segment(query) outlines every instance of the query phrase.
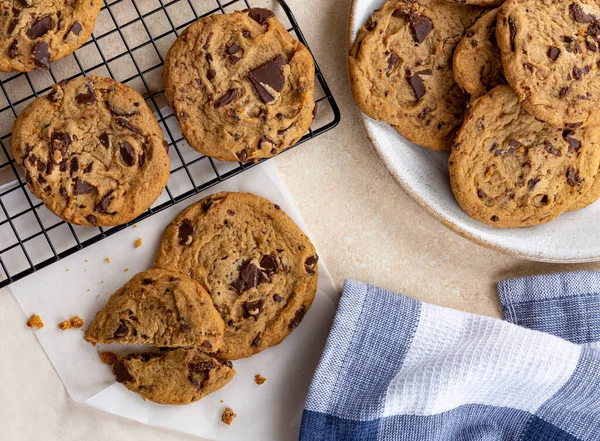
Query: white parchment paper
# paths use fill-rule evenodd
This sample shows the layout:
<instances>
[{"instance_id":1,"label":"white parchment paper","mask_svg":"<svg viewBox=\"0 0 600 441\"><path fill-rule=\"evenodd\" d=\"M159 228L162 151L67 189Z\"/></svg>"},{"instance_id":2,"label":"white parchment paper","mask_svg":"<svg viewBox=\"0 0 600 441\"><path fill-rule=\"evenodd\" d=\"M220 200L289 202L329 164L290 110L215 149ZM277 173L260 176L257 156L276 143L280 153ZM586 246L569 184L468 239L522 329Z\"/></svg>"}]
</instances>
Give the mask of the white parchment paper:
<instances>
[{"instance_id":1,"label":"white parchment paper","mask_svg":"<svg viewBox=\"0 0 600 441\"><path fill-rule=\"evenodd\" d=\"M304 225L273 165L267 162L146 220L27 277L11 285L10 289L27 317L34 313L41 316L46 326L34 332L72 398L96 408L144 423L221 441L238 440L283 441L297 439L305 396L325 343L334 316L338 293L322 261L319 262L319 287L314 303L302 322L283 343L250 358L233 362L238 373L232 382L222 389L196 403L185 406L165 406L146 401L115 382L109 367L101 363L98 352L110 350L119 354L130 352L133 348L115 345L94 347L83 340L83 329L61 331L55 325L74 315L82 316L88 326L109 296L137 272L150 268L164 228L183 208L209 194L223 190L252 192L279 204L292 219L304 230ZM227 405L238 415L230 427L222 423L219 418ZM254 384L254 376L257 372L268 379L263 385ZM141 237L144 245L135 249L133 241ZM111 263L104 262L109 256Z\"/></svg>"}]
</instances>

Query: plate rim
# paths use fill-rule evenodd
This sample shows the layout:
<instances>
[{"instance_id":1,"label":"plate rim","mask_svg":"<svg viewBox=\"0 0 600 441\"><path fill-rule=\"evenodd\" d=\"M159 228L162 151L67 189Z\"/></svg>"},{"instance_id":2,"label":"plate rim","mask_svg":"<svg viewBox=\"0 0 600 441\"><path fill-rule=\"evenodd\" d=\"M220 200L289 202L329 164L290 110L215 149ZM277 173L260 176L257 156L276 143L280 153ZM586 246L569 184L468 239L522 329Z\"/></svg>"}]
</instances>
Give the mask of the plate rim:
<instances>
[{"instance_id":1,"label":"plate rim","mask_svg":"<svg viewBox=\"0 0 600 441\"><path fill-rule=\"evenodd\" d=\"M353 99L353 103L359 115L359 120L367 135L367 137L377 154L379 160L382 162L386 169L402 189L430 215L440 221L443 225L464 238L470 240L478 245L498 251L510 256L525 260L548 263L587 263L600 261L600 255L576 258L542 257L544 256L522 252L490 242L474 235L450 220L437 210L430 205L404 180L397 173L397 172L387 159L375 136L368 127L367 122L369 117L361 110ZM358 3L366 0L352 0L350 6L347 26L346 47L346 73L349 78L348 61L348 55L353 44L353 30L356 21L355 12Z\"/></svg>"}]
</instances>

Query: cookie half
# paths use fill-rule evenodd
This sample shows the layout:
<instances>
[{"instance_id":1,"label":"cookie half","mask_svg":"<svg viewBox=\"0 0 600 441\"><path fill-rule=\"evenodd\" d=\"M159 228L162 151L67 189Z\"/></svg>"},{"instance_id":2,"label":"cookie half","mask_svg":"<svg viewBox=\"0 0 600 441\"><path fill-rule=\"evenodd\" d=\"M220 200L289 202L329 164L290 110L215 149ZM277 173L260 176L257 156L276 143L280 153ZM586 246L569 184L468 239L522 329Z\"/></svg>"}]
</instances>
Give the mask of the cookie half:
<instances>
[{"instance_id":1,"label":"cookie half","mask_svg":"<svg viewBox=\"0 0 600 441\"><path fill-rule=\"evenodd\" d=\"M574 127L600 125L600 72L598 67L600 62L600 3L592 0L549 0L545 1L531 0L508 0L500 9L497 22L497 39L501 52L506 79L517 95L524 108L538 118L556 127Z\"/></svg>"},{"instance_id":2,"label":"cookie half","mask_svg":"<svg viewBox=\"0 0 600 441\"><path fill-rule=\"evenodd\" d=\"M496 86L506 83L503 75L501 54L495 38L496 20L499 9L497 8L487 12L477 20L465 34L457 46L454 52L452 65L455 79L459 86L474 99L484 95Z\"/></svg>"},{"instance_id":3,"label":"cookie half","mask_svg":"<svg viewBox=\"0 0 600 441\"><path fill-rule=\"evenodd\" d=\"M82 77L55 85L51 93L30 103L15 121L12 134L12 153L17 163L24 168L26 181L32 193L43 201L50 210L68 222L81 225L96 226L120 225L131 221L150 207L166 186L170 171L168 148L157 120L140 95L132 89L109 78L91 76L87 78Z\"/></svg>"},{"instance_id":4,"label":"cookie half","mask_svg":"<svg viewBox=\"0 0 600 441\"><path fill-rule=\"evenodd\" d=\"M197 401L223 387L234 377L235 373L231 362L218 360L203 352L198 349L185 349L181 348L160 353L136 353L120 357L112 364L113 374L116 380L128 389L151 401L162 404L181 405Z\"/></svg>"},{"instance_id":5,"label":"cookie half","mask_svg":"<svg viewBox=\"0 0 600 441\"><path fill-rule=\"evenodd\" d=\"M204 154L223 161L249 161L273 156L297 142L307 131L313 119L315 69L312 57L307 48L291 36L270 10L257 8L228 14L215 14L201 19L187 28L172 45L165 61L163 76L166 97L170 106L174 109L184 136L191 147Z\"/></svg>"},{"instance_id":6,"label":"cookie half","mask_svg":"<svg viewBox=\"0 0 600 441\"><path fill-rule=\"evenodd\" d=\"M592 186L600 164L600 128L558 129L537 120L520 105L517 97L509 86L499 86L486 95L474 101L462 127L459 132L449 160L449 167L451 187L458 203L468 215L481 222L500 228L522 227L545 223L555 218L575 204Z\"/></svg>"},{"instance_id":7,"label":"cookie half","mask_svg":"<svg viewBox=\"0 0 600 441\"><path fill-rule=\"evenodd\" d=\"M371 117L391 124L405 137L416 144L435 150L448 150L456 132L461 123L468 98L456 83L452 70L452 55L465 30L484 12L483 8L445 0L388 0L380 10L374 12L368 23L362 27L350 52L348 63L353 96L360 109Z\"/></svg>"},{"instance_id":8,"label":"cookie half","mask_svg":"<svg viewBox=\"0 0 600 441\"><path fill-rule=\"evenodd\" d=\"M95 21L103 2L99 0L74 0L70 1L56 0L35 1L31 0L2 0L0 4L0 70L5 72L16 71L26 72L38 67L49 69L51 61L56 61L73 52L83 44L91 35Z\"/></svg>"},{"instance_id":9,"label":"cookie half","mask_svg":"<svg viewBox=\"0 0 600 441\"><path fill-rule=\"evenodd\" d=\"M216 355L220 358L236 359L250 356L280 342L299 324L309 309L316 293L318 276L317 256L314 247L298 227L276 204L253 194L221 192L208 197L186 208L165 230L155 263L156 267L169 269L187 274L202 284L212 296L213 302L225 323L223 345Z\"/></svg>"},{"instance_id":10,"label":"cookie half","mask_svg":"<svg viewBox=\"0 0 600 441\"><path fill-rule=\"evenodd\" d=\"M152 269L138 274L112 295L103 309L98 312L93 323L86 332L85 339L93 343L141 344L159 347L197 347L207 352L215 352L221 345L225 324L214 307L210 296L200 284L185 275L168 270Z\"/></svg>"}]
</instances>

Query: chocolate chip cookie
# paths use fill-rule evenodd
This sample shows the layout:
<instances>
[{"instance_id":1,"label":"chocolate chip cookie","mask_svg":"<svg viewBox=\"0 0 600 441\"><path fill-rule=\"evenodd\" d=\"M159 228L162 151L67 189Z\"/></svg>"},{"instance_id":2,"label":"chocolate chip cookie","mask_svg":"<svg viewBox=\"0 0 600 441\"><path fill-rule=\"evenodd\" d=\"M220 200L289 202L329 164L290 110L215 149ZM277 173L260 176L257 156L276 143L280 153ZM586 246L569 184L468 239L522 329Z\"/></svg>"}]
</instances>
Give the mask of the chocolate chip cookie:
<instances>
[{"instance_id":1,"label":"chocolate chip cookie","mask_svg":"<svg viewBox=\"0 0 600 441\"><path fill-rule=\"evenodd\" d=\"M600 128L557 129L536 119L521 107L516 96L509 86L498 86L486 95L474 101L458 134L449 159L449 167L451 187L458 203L466 213L478 221L500 228L521 227L545 223L555 218L575 204L590 188L596 176L600 162Z\"/></svg>"},{"instance_id":2,"label":"chocolate chip cookie","mask_svg":"<svg viewBox=\"0 0 600 441\"><path fill-rule=\"evenodd\" d=\"M301 321L310 308L317 289L318 270L315 249L308 239L279 206L254 194L222 192L212 195L185 209L166 229L155 262L155 266L185 273L202 284L212 296L213 302L225 322L225 332L223 344L217 354L218 358L235 359L249 356L281 342Z\"/></svg>"},{"instance_id":3,"label":"chocolate chip cookie","mask_svg":"<svg viewBox=\"0 0 600 441\"><path fill-rule=\"evenodd\" d=\"M197 349L185 349L181 348L161 353L134 353L117 359L112 365L113 374L116 380L130 390L151 401L162 404L178 405L187 404L197 401L223 387L236 375L232 365L230 361L220 361Z\"/></svg>"},{"instance_id":4,"label":"chocolate chip cookie","mask_svg":"<svg viewBox=\"0 0 600 441\"><path fill-rule=\"evenodd\" d=\"M54 0L0 0L0 71L8 72L13 71L29 72L36 67L49 68L51 61L56 61L73 52L83 44L91 34L96 19L102 4L102 0L74 0L70 1Z\"/></svg>"},{"instance_id":5,"label":"chocolate chip cookie","mask_svg":"<svg viewBox=\"0 0 600 441\"><path fill-rule=\"evenodd\" d=\"M201 19L187 28L171 46L164 65L163 77L166 97L170 106L174 109L184 136L191 147L206 155L225 161L249 161L273 156L297 142L308 130L314 115L314 63L309 50L290 35L270 10L256 8L225 15L215 14Z\"/></svg>"},{"instance_id":6,"label":"chocolate chip cookie","mask_svg":"<svg viewBox=\"0 0 600 441\"><path fill-rule=\"evenodd\" d=\"M13 126L12 151L15 161L24 168L27 183L32 193L43 201L50 210L68 222L87 226L118 225L131 221L147 209L163 191L169 176L169 157L160 126L141 96L132 89L111 79L91 76L57 84L49 95L35 99L19 116Z\"/></svg>"},{"instance_id":7,"label":"chocolate chip cookie","mask_svg":"<svg viewBox=\"0 0 600 441\"><path fill-rule=\"evenodd\" d=\"M500 9L497 24L497 37L501 52L506 78L526 110L541 119L556 127L574 127L600 125L600 113L598 109L600 102L600 3L594 0L549 0L542 2L535 0L508 0Z\"/></svg>"},{"instance_id":8,"label":"chocolate chip cookie","mask_svg":"<svg viewBox=\"0 0 600 441\"><path fill-rule=\"evenodd\" d=\"M452 70L452 55L465 30L484 12L483 8L445 0L388 0L380 10L374 12L367 24L361 28L349 56L349 72L354 99L362 111L371 117L392 124L404 137L417 144L435 150L449 149L457 129L461 123L468 98L456 83Z\"/></svg>"},{"instance_id":9,"label":"chocolate chip cookie","mask_svg":"<svg viewBox=\"0 0 600 441\"><path fill-rule=\"evenodd\" d=\"M197 347L206 352L215 352L221 345L225 324L214 307L210 296L202 286L188 276L168 270L152 269L138 274L112 295L102 310L98 312L94 321L85 333L85 340L94 343L143 344L159 347Z\"/></svg>"},{"instance_id":10,"label":"chocolate chip cookie","mask_svg":"<svg viewBox=\"0 0 600 441\"><path fill-rule=\"evenodd\" d=\"M500 50L495 39L496 19L499 8L487 12L477 20L465 34L455 49L452 63L453 67L454 77L459 86L474 99L484 95L496 86L506 83L503 74Z\"/></svg>"}]
</instances>

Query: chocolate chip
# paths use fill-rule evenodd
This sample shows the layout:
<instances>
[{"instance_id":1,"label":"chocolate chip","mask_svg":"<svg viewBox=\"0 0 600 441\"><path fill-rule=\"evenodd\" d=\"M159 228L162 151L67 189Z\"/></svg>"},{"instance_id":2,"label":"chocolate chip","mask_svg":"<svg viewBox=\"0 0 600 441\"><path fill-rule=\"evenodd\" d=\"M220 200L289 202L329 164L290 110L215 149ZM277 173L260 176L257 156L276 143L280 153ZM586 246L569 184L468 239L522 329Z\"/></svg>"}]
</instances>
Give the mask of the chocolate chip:
<instances>
[{"instance_id":1,"label":"chocolate chip","mask_svg":"<svg viewBox=\"0 0 600 441\"><path fill-rule=\"evenodd\" d=\"M387 71L388 73L398 64L400 60L398 56L396 54L392 53L388 59L388 64Z\"/></svg>"},{"instance_id":2,"label":"chocolate chip","mask_svg":"<svg viewBox=\"0 0 600 441\"><path fill-rule=\"evenodd\" d=\"M227 48L227 53L230 54L234 54L240 50L240 46L236 43L233 43L232 45Z\"/></svg>"},{"instance_id":3,"label":"chocolate chip","mask_svg":"<svg viewBox=\"0 0 600 441\"><path fill-rule=\"evenodd\" d=\"M211 62L213 61L213 57L212 54L208 53L207 53L205 57L206 61L210 63Z\"/></svg>"},{"instance_id":4,"label":"chocolate chip","mask_svg":"<svg viewBox=\"0 0 600 441\"><path fill-rule=\"evenodd\" d=\"M559 149L556 148L552 143L548 141L544 141L544 147L547 152L557 157L561 157L563 155L562 154Z\"/></svg>"},{"instance_id":5,"label":"chocolate chip","mask_svg":"<svg viewBox=\"0 0 600 441\"><path fill-rule=\"evenodd\" d=\"M83 180L78 177L79 178L76 178L74 194L77 195L85 194L90 192L97 188Z\"/></svg>"},{"instance_id":6,"label":"chocolate chip","mask_svg":"<svg viewBox=\"0 0 600 441\"><path fill-rule=\"evenodd\" d=\"M204 362L199 362L191 364L188 367L191 372L200 373L207 372L217 367L217 363L213 361L202 361Z\"/></svg>"},{"instance_id":7,"label":"chocolate chip","mask_svg":"<svg viewBox=\"0 0 600 441\"><path fill-rule=\"evenodd\" d=\"M62 186L61 186L59 190L59 192L65 199L69 200L69 197L66 189Z\"/></svg>"},{"instance_id":8,"label":"chocolate chip","mask_svg":"<svg viewBox=\"0 0 600 441\"><path fill-rule=\"evenodd\" d=\"M597 52L598 51L598 47L596 42L592 41L586 39L585 44L586 42L586 46L588 49L589 50L593 52Z\"/></svg>"},{"instance_id":9,"label":"chocolate chip","mask_svg":"<svg viewBox=\"0 0 600 441\"><path fill-rule=\"evenodd\" d=\"M93 168L94 161L93 163L93 161L84 169L84 173L88 174L92 172Z\"/></svg>"},{"instance_id":10,"label":"chocolate chip","mask_svg":"<svg viewBox=\"0 0 600 441\"><path fill-rule=\"evenodd\" d=\"M123 337L127 335L129 331L123 320L120 320L120 323L118 327L115 331L113 335L113 338L119 338Z\"/></svg>"},{"instance_id":11,"label":"chocolate chip","mask_svg":"<svg viewBox=\"0 0 600 441\"><path fill-rule=\"evenodd\" d=\"M51 143L63 153L64 156L68 148L71 143L71 139L67 133L59 131L53 131L51 134Z\"/></svg>"},{"instance_id":12,"label":"chocolate chip","mask_svg":"<svg viewBox=\"0 0 600 441\"><path fill-rule=\"evenodd\" d=\"M270 273L276 272L278 268L276 259L273 256L269 255L264 255L261 259L260 263L260 267Z\"/></svg>"},{"instance_id":13,"label":"chocolate chip","mask_svg":"<svg viewBox=\"0 0 600 441\"><path fill-rule=\"evenodd\" d=\"M50 55L48 51L48 44L42 41L35 44L32 49L32 53L34 57L35 62L38 67L49 69L50 67Z\"/></svg>"},{"instance_id":14,"label":"chocolate chip","mask_svg":"<svg viewBox=\"0 0 600 441\"><path fill-rule=\"evenodd\" d=\"M424 41L433 28L433 24L429 18L423 15L411 14L409 17L409 22L413 37L414 41L420 44Z\"/></svg>"},{"instance_id":15,"label":"chocolate chip","mask_svg":"<svg viewBox=\"0 0 600 441\"><path fill-rule=\"evenodd\" d=\"M69 31L69 32L75 34L73 35L79 36L80 33L82 29L82 26L77 20L71 27Z\"/></svg>"},{"instance_id":16,"label":"chocolate chip","mask_svg":"<svg viewBox=\"0 0 600 441\"><path fill-rule=\"evenodd\" d=\"M43 172L46 168L46 163L43 161L39 160L39 162L37 164L37 170L41 172Z\"/></svg>"},{"instance_id":17,"label":"chocolate chip","mask_svg":"<svg viewBox=\"0 0 600 441\"><path fill-rule=\"evenodd\" d=\"M28 160L29 162L32 166L36 166L37 163L39 159L37 155L33 154L31 154L28 156Z\"/></svg>"},{"instance_id":18,"label":"chocolate chip","mask_svg":"<svg viewBox=\"0 0 600 441\"><path fill-rule=\"evenodd\" d=\"M9 35L11 35L15 29L19 21L18 18L20 11L16 11L18 12L13 19L14 20L11 20L7 29L8 36Z\"/></svg>"},{"instance_id":19,"label":"chocolate chip","mask_svg":"<svg viewBox=\"0 0 600 441\"><path fill-rule=\"evenodd\" d=\"M118 359L112 366L114 376L117 382L121 383L134 381L134 377L132 375L129 371L126 363Z\"/></svg>"},{"instance_id":20,"label":"chocolate chip","mask_svg":"<svg viewBox=\"0 0 600 441\"><path fill-rule=\"evenodd\" d=\"M238 157L239 161L244 162L247 160L247 153L245 149L237 153L236 156Z\"/></svg>"},{"instance_id":21,"label":"chocolate chip","mask_svg":"<svg viewBox=\"0 0 600 441\"><path fill-rule=\"evenodd\" d=\"M208 50L210 42L212 38L213 34L213 32L210 32L208 36L207 35L207 39L202 48L204 50Z\"/></svg>"},{"instance_id":22,"label":"chocolate chip","mask_svg":"<svg viewBox=\"0 0 600 441\"><path fill-rule=\"evenodd\" d=\"M582 184L584 180L580 177L578 170L573 167L569 167L567 170L566 175L568 184L573 187L573 186Z\"/></svg>"},{"instance_id":23,"label":"chocolate chip","mask_svg":"<svg viewBox=\"0 0 600 441\"><path fill-rule=\"evenodd\" d=\"M571 14L573 18L576 22L583 23L591 23L597 18L591 14L585 13L580 4L572 3L569 8Z\"/></svg>"},{"instance_id":24,"label":"chocolate chip","mask_svg":"<svg viewBox=\"0 0 600 441\"><path fill-rule=\"evenodd\" d=\"M522 146L522 144L520 142L513 139L511 139L508 144L510 146L508 147L517 148Z\"/></svg>"},{"instance_id":25,"label":"chocolate chip","mask_svg":"<svg viewBox=\"0 0 600 441\"><path fill-rule=\"evenodd\" d=\"M213 204L213 200L209 198L205 200L204 200L203 204L203 208L205 212L209 212L208 211Z\"/></svg>"},{"instance_id":26,"label":"chocolate chip","mask_svg":"<svg viewBox=\"0 0 600 441\"><path fill-rule=\"evenodd\" d=\"M104 196L97 205L96 207L96 211L100 213L112 215L117 213L109 211L109 207L110 203L114 198L112 195L112 192L110 192Z\"/></svg>"},{"instance_id":27,"label":"chocolate chip","mask_svg":"<svg viewBox=\"0 0 600 441\"><path fill-rule=\"evenodd\" d=\"M569 144L569 148L568 149L569 153L574 153L572 152L577 151L581 148L581 144L582 145L580 141L570 136L571 132L571 130L566 130L564 131L563 132L563 139Z\"/></svg>"},{"instance_id":28,"label":"chocolate chip","mask_svg":"<svg viewBox=\"0 0 600 441\"><path fill-rule=\"evenodd\" d=\"M154 283L156 281L153 279L149 278L145 278L142 280L142 284L145 285L149 285Z\"/></svg>"},{"instance_id":29,"label":"chocolate chip","mask_svg":"<svg viewBox=\"0 0 600 441\"><path fill-rule=\"evenodd\" d=\"M203 348L208 350L212 349L212 344L207 340L205 340L202 344L202 346ZM189 328L189 325L188 326Z\"/></svg>"},{"instance_id":30,"label":"chocolate chip","mask_svg":"<svg viewBox=\"0 0 600 441\"><path fill-rule=\"evenodd\" d=\"M270 151L270 154L274 155L277 154L277 150L274 148L273 147Z\"/></svg>"},{"instance_id":31,"label":"chocolate chip","mask_svg":"<svg viewBox=\"0 0 600 441\"><path fill-rule=\"evenodd\" d=\"M487 197L487 195L484 191L479 189L477 192L478 197L482 199Z\"/></svg>"},{"instance_id":32,"label":"chocolate chip","mask_svg":"<svg viewBox=\"0 0 600 441\"><path fill-rule=\"evenodd\" d=\"M407 76L407 80L412 88L415 94L417 100L424 96L425 92L425 88L423 79L417 74L415 74L408 77Z\"/></svg>"},{"instance_id":33,"label":"chocolate chip","mask_svg":"<svg viewBox=\"0 0 600 441\"><path fill-rule=\"evenodd\" d=\"M261 338L259 333L253 340L251 344L252 347L257 347L259 344L260 346Z\"/></svg>"},{"instance_id":34,"label":"chocolate chip","mask_svg":"<svg viewBox=\"0 0 600 441\"><path fill-rule=\"evenodd\" d=\"M96 102L96 97L91 85L88 82L86 85L86 92L82 93L76 95L75 98L77 104L91 104L95 102Z\"/></svg>"},{"instance_id":35,"label":"chocolate chip","mask_svg":"<svg viewBox=\"0 0 600 441\"><path fill-rule=\"evenodd\" d=\"M213 69L209 69L207 72L207 79L211 80L213 78L216 76L216 71Z\"/></svg>"},{"instance_id":36,"label":"chocolate chip","mask_svg":"<svg viewBox=\"0 0 600 441\"><path fill-rule=\"evenodd\" d=\"M494 215L489 219L493 222L497 222L499 220L498 216Z\"/></svg>"},{"instance_id":37,"label":"chocolate chip","mask_svg":"<svg viewBox=\"0 0 600 441\"><path fill-rule=\"evenodd\" d=\"M107 105L111 113L116 116L126 117L130 117L135 116L140 114L139 110L134 109L129 111L122 109L120 109L113 104L113 103L109 101L108 100Z\"/></svg>"},{"instance_id":38,"label":"chocolate chip","mask_svg":"<svg viewBox=\"0 0 600 441\"><path fill-rule=\"evenodd\" d=\"M238 98L239 94L239 90L234 88L231 88L217 100L216 99L215 104L214 104L216 108L219 108L223 107L231 102L237 98Z\"/></svg>"},{"instance_id":39,"label":"chocolate chip","mask_svg":"<svg viewBox=\"0 0 600 441\"><path fill-rule=\"evenodd\" d=\"M262 312L264 305L264 300L261 299L253 301L248 301L243 303L244 311L244 317L247 318L253 317L256 322Z\"/></svg>"},{"instance_id":40,"label":"chocolate chip","mask_svg":"<svg viewBox=\"0 0 600 441\"><path fill-rule=\"evenodd\" d=\"M143 135L143 131L137 127L132 125L127 119L120 117L116 119L116 123L121 126L139 135Z\"/></svg>"},{"instance_id":41,"label":"chocolate chip","mask_svg":"<svg viewBox=\"0 0 600 441\"><path fill-rule=\"evenodd\" d=\"M85 217L85 218L88 222L94 226L98 225L97 224L97 219L94 215L90 214Z\"/></svg>"},{"instance_id":42,"label":"chocolate chip","mask_svg":"<svg viewBox=\"0 0 600 441\"><path fill-rule=\"evenodd\" d=\"M244 282L246 289L255 288L259 285L259 276L260 272L259 268L255 265L250 263L243 267L240 273L240 277Z\"/></svg>"},{"instance_id":43,"label":"chocolate chip","mask_svg":"<svg viewBox=\"0 0 600 441\"><path fill-rule=\"evenodd\" d=\"M275 98L265 86L267 86L276 92L282 92L285 82L285 78L283 72L283 67L287 63L282 55L278 55L278 56L266 63L253 69L249 72L248 77L254 87L262 102L267 104L273 101Z\"/></svg>"},{"instance_id":44,"label":"chocolate chip","mask_svg":"<svg viewBox=\"0 0 600 441\"><path fill-rule=\"evenodd\" d=\"M560 50L558 47L552 46L548 49L547 53L548 59L549 57L552 61L556 61L558 57L560 54Z\"/></svg>"},{"instance_id":45,"label":"chocolate chip","mask_svg":"<svg viewBox=\"0 0 600 441\"><path fill-rule=\"evenodd\" d=\"M531 191L535 188L536 184L541 180L538 178L533 178L528 181L528 190Z\"/></svg>"},{"instance_id":46,"label":"chocolate chip","mask_svg":"<svg viewBox=\"0 0 600 441\"><path fill-rule=\"evenodd\" d=\"M365 28L367 31L371 31L376 27L377 23L376 21L370 21Z\"/></svg>"},{"instance_id":47,"label":"chocolate chip","mask_svg":"<svg viewBox=\"0 0 600 441\"><path fill-rule=\"evenodd\" d=\"M429 114L432 110L431 108L427 107L426 107L417 115L419 119L425 119Z\"/></svg>"},{"instance_id":48,"label":"chocolate chip","mask_svg":"<svg viewBox=\"0 0 600 441\"><path fill-rule=\"evenodd\" d=\"M142 151L139 155L138 158L138 166L141 168L145 165L146 161L148 147L145 143L143 146L142 144Z\"/></svg>"},{"instance_id":49,"label":"chocolate chip","mask_svg":"<svg viewBox=\"0 0 600 441\"><path fill-rule=\"evenodd\" d=\"M559 96L560 98L564 98L568 92L570 88L567 86L563 87L562 87L559 92Z\"/></svg>"},{"instance_id":50,"label":"chocolate chip","mask_svg":"<svg viewBox=\"0 0 600 441\"><path fill-rule=\"evenodd\" d=\"M306 308L303 304L296 312L294 317L290 322L288 326L291 330L292 329L298 326L304 317L306 313Z\"/></svg>"},{"instance_id":51,"label":"chocolate chip","mask_svg":"<svg viewBox=\"0 0 600 441\"><path fill-rule=\"evenodd\" d=\"M101 134L100 133L99 138L101 145L108 149L109 147L110 149L110 137L108 133L105 132Z\"/></svg>"},{"instance_id":52,"label":"chocolate chip","mask_svg":"<svg viewBox=\"0 0 600 441\"><path fill-rule=\"evenodd\" d=\"M249 16L254 20L261 24L265 24L268 20L274 17L275 15L271 10L262 8L252 8L247 10Z\"/></svg>"},{"instance_id":53,"label":"chocolate chip","mask_svg":"<svg viewBox=\"0 0 600 441\"><path fill-rule=\"evenodd\" d=\"M315 274L315 270L314 269L318 261L318 254L317 256L316 254L306 259L305 264L305 269L307 273L311 274Z\"/></svg>"},{"instance_id":54,"label":"chocolate chip","mask_svg":"<svg viewBox=\"0 0 600 441\"><path fill-rule=\"evenodd\" d=\"M273 300L278 303L280 303L284 302L285 299L277 294L274 294L273 296Z\"/></svg>"},{"instance_id":55,"label":"chocolate chip","mask_svg":"<svg viewBox=\"0 0 600 441\"><path fill-rule=\"evenodd\" d=\"M46 34L53 26L52 18L50 16L46 16L39 19L32 24L26 33L27 37L32 40L40 37Z\"/></svg>"},{"instance_id":56,"label":"chocolate chip","mask_svg":"<svg viewBox=\"0 0 600 441\"><path fill-rule=\"evenodd\" d=\"M18 54L18 42L15 38L9 48L9 56L11 59L15 58Z\"/></svg>"},{"instance_id":57,"label":"chocolate chip","mask_svg":"<svg viewBox=\"0 0 600 441\"><path fill-rule=\"evenodd\" d=\"M250 38L251 36L251 35L250 31L246 30L245 30L243 31L242 32L242 36L245 38Z\"/></svg>"},{"instance_id":58,"label":"chocolate chip","mask_svg":"<svg viewBox=\"0 0 600 441\"><path fill-rule=\"evenodd\" d=\"M516 24L513 18L509 16L508 21L510 39L511 49L514 52L516 50L515 41L517 31Z\"/></svg>"},{"instance_id":59,"label":"chocolate chip","mask_svg":"<svg viewBox=\"0 0 600 441\"><path fill-rule=\"evenodd\" d=\"M194 232L194 227L189 219L184 219L181 223L179 227L178 234L179 244L184 245L190 245L192 241L192 237L191 237Z\"/></svg>"},{"instance_id":60,"label":"chocolate chip","mask_svg":"<svg viewBox=\"0 0 600 441\"><path fill-rule=\"evenodd\" d=\"M135 152L131 145L127 142L122 142L119 149L121 157L124 163L129 166L133 166L135 163Z\"/></svg>"}]
</instances>

